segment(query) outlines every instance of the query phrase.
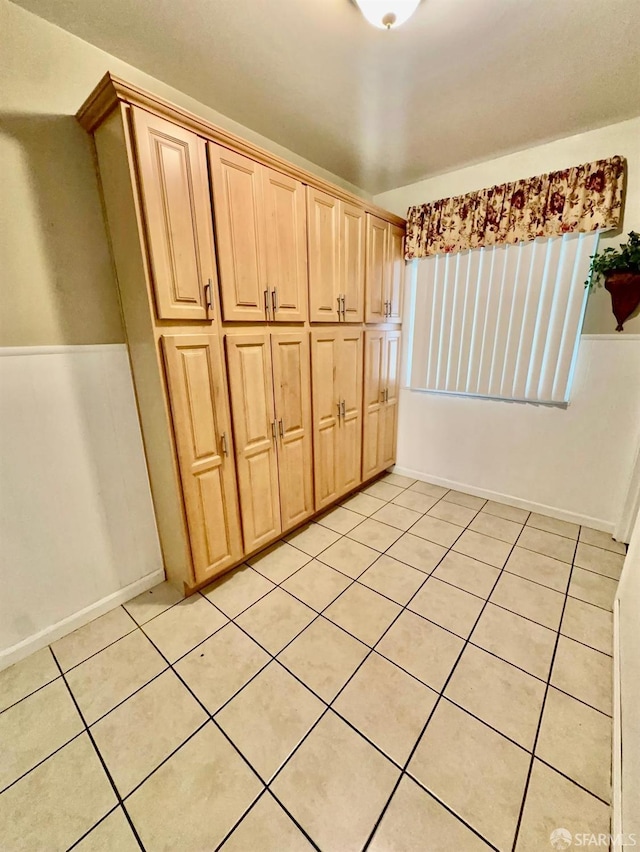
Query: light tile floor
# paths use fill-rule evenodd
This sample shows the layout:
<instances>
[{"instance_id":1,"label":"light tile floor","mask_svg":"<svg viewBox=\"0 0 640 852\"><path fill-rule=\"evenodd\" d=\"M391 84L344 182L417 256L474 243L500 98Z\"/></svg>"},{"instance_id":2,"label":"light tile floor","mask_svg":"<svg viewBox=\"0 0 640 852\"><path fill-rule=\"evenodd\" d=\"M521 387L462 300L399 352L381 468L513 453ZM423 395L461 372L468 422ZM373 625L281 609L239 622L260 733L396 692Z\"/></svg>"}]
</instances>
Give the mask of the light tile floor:
<instances>
[{"instance_id":1,"label":"light tile floor","mask_svg":"<svg viewBox=\"0 0 640 852\"><path fill-rule=\"evenodd\" d=\"M187 601L164 583L0 674L0 849L4 852L131 850L282 852L286 850L448 852L483 850L548 850L553 828L596 834L609 832L612 650L612 603L625 549L602 533L390 473Z\"/></svg>"}]
</instances>

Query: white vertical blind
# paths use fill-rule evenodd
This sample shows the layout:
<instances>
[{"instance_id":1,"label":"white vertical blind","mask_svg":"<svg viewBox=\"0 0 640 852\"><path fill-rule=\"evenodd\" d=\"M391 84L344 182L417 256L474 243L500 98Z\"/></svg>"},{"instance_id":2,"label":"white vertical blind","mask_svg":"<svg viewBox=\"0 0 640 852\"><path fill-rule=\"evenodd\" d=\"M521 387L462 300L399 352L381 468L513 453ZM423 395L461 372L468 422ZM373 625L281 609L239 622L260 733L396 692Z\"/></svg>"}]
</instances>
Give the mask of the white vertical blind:
<instances>
[{"instance_id":1,"label":"white vertical blind","mask_svg":"<svg viewBox=\"0 0 640 852\"><path fill-rule=\"evenodd\" d=\"M507 399L563 404L568 401L572 376L587 297L584 283L588 276L591 256L596 251L598 234L594 232L532 241L515 245L482 248L455 254L442 254L416 261L417 271L411 286L409 334L411 338L408 371L410 388Z\"/></svg>"}]
</instances>

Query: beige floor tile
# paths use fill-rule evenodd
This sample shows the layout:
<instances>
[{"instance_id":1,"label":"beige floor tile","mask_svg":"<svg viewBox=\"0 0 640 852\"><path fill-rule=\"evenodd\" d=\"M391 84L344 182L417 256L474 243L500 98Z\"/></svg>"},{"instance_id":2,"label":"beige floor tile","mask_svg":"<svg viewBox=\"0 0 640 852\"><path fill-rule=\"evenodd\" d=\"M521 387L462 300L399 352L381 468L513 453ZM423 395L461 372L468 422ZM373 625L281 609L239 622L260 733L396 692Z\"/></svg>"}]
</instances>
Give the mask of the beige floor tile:
<instances>
[{"instance_id":1,"label":"beige floor tile","mask_svg":"<svg viewBox=\"0 0 640 852\"><path fill-rule=\"evenodd\" d=\"M310 625L277 657L285 666L326 702L331 702L338 692L370 651L366 646L326 619L321 617Z\"/></svg>"},{"instance_id":2,"label":"beige floor tile","mask_svg":"<svg viewBox=\"0 0 640 852\"><path fill-rule=\"evenodd\" d=\"M404 776L401 781L369 847L370 852L417 852L421 850L432 852L483 852L490 849L482 840L420 787L409 776Z\"/></svg>"},{"instance_id":3,"label":"beige floor tile","mask_svg":"<svg viewBox=\"0 0 640 852\"><path fill-rule=\"evenodd\" d=\"M318 724L272 784L274 793L320 848L325 852L359 852L367 839L399 775L398 769L333 713L329 712Z\"/></svg>"},{"instance_id":4,"label":"beige floor tile","mask_svg":"<svg viewBox=\"0 0 640 852\"><path fill-rule=\"evenodd\" d=\"M286 540L297 548L310 556L316 556L340 538L339 534L328 528L312 522L288 536Z\"/></svg>"},{"instance_id":5,"label":"beige floor tile","mask_svg":"<svg viewBox=\"0 0 640 852\"><path fill-rule=\"evenodd\" d=\"M312 852L313 848L306 838L271 795L267 791L259 799L221 848L225 852Z\"/></svg>"},{"instance_id":6,"label":"beige floor tile","mask_svg":"<svg viewBox=\"0 0 640 852\"><path fill-rule=\"evenodd\" d=\"M189 737L209 717L172 671L166 671L93 726L91 730L98 747L122 797L126 796L148 775Z\"/></svg>"},{"instance_id":7,"label":"beige floor tile","mask_svg":"<svg viewBox=\"0 0 640 852\"><path fill-rule=\"evenodd\" d=\"M392 500L405 490L389 483L378 480L363 490L364 494L378 498L386 502Z\"/></svg>"},{"instance_id":8,"label":"beige floor tile","mask_svg":"<svg viewBox=\"0 0 640 852\"><path fill-rule=\"evenodd\" d=\"M372 515L372 520L380 522L396 528L403 531L407 530L421 518L421 513L401 506L394 503L389 503Z\"/></svg>"},{"instance_id":9,"label":"beige floor tile","mask_svg":"<svg viewBox=\"0 0 640 852\"><path fill-rule=\"evenodd\" d=\"M489 603L485 609L471 637L471 642L495 654L502 659L507 661L544 680L548 677L557 634L549 629Z\"/></svg>"},{"instance_id":10,"label":"beige floor tile","mask_svg":"<svg viewBox=\"0 0 640 852\"><path fill-rule=\"evenodd\" d=\"M565 598L563 594L531 581L506 572L501 575L490 598L491 602L519 614L553 630L558 630Z\"/></svg>"},{"instance_id":11,"label":"beige floor tile","mask_svg":"<svg viewBox=\"0 0 640 852\"><path fill-rule=\"evenodd\" d=\"M325 705L282 666L274 660L216 715L216 721L240 750L263 779L267 783L282 765L324 711Z\"/></svg>"},{"instance_id":12,"label":"beige floor tile","mask_svg":"<svg viewBox=\"0 0 640 852\"><path fill-rule=\"evenodd\" d=\"M530 761L528 753L447 701L441 699L409 765L409 772L435 795L500 850L509 850L514 836Z\"/></svg>"},{"instance_id":13,"label":"beige floor tile","mask_svg":"<svg viewBox=\"0 0 640 852\"><path fill-rule=\"evenodd\" d=\"M396 505L415 511L421 514L426 512L434 506L438 502L440 498L420 493L411 489L407 489L391 501Z\"/></svg>"},{"instance_id":14,"label":"beige floor tile","mask_svg":"<svg viewBox=\"0 0 640 852\"><path fill-rule=\"evenodd\" d=\"M518 545L524 548L568 563L572 562L576 544L573 540L531 527L527 525L522 532L518 540Z\"/></svg>"},{"instance_id":15,"label":"beige floor tile","mask_svg":"<svg viewBox=\"0 0 640 852\"><path fill-rule=\"evenodd\" d=\"M382 552L386 551L401 535L402 531L386 524L380 522L372 518L368 518L348 533L348 537L353 540Z\"/></svg>"},{"instance_id":16,"label":"beige floor tile","mask_svg":"<svg viewBox=\"0 0 640 852\"><path fill-rule=\"evenodd\" d=\"M360 492L345 500L341 505L345 508L364 516L369 516L373 514L384 505L386 501L362 492Z\"/></svg>"},{"instance_id":17,"label":"beige floor tile","mask_svg":"<svg viewBox=\"0 0 640 852\"><path fill-rule=\"evenodd\" d=\"M447 548L451 547L456 540L463 532L463 528L456 524L453 524L427 514L411 528L411 533Z\"/></svg>"},{"instance_id":18,"label":"beige floor tile","mask_svg":"<svg viewBox=\"0 0 640 852\"><path fill-rule=\"evenodd\" d=\"M616 594L618 583L614 580L592 572L574 566L569 587L570 596L610 611L613 611L613 602Z\"/></svg>"},{"instance_id":19,"label":"beige floor tile","mask_svg":"<svg viewBox=\"0 0 640 852\"><path fill-rule=\"evenodd\" d=\"M406 532L389 548L387 555L428 574L434 569L446 553L446 548Z\"/></svg>"},{"instance_id":20,"label":"beige floor tile","mask_svg":"<svg viewBox=\"0 0 640 852\"><path fill-rule=\"evenodd\" d=\"M428 515L460 526L465 527L473 520L477 513L476 509L469 508L453 503L442 500L437 503L428 511Z\"/></svg>"},{"instance_id":21,"label":"beige floor tile","mask_svg":"<svg viewBox=\"0 0 640 852\"><path fill-rule=\"evenodd\" d=\"M136 630L68 672L66 676L70 688L88 725L90 725L166 668L166 663L147 638L140 630Z\"/></svg>"},{"instance_id":22,"label":"beige floor tile","mask_svg":"<svg viewBox=\"0 0 640 852\"><path fill-rule=\"evenodd\" d=\"M317 611L321 611L325 608L352 583L350 578L317 560L313 559L282 584L283 588Z\"/></svg>"},{"instance_id":23,"label":"beige floor tile","mask_svg":"<svg viewBox=\"0 0 640 852\"><path fill-rule=\"evenodd\" d=\"M194 595L181 602L144 625L144 631L164 656L172 663L210 636L227 623L228 619L206 598L200 595Z\"/></svg>"},{"instance_id":24,"label":"beige floor tile","mask_svg":"<svg viewBox=\"0 0 640 852\"><path fill-rule=\"evenodd\" d=\"M234 624L228 624L209 639L178 662L174 668L212 715L254 676L270 659L264 650Z\"/></svg>"},{"instance_id":25,"label":"beige floor tile","mask_svg":"<svg viewBox=\"0 0 640 852\"><path fill-rule=\"evenodd\" d=\"M75 852L139 852L140 848L123 811L122 807L118 807L101 822L82 840L73 848Z\"/></svg>"},{"instance_id":26,"label":"beige floor tile","mask_svg":"<svg viewBox=\"0 0 640 852\"><path fill-rule=\"evenodd\" d=\"M611 789L611 753L612 723L609 717L551 687L546 699L540 732L536 747L536 755L605 801L610 801Z\"/></svg>"},{"instance_id":27,"label":"beige floor tile","mask_svg":"<svg viewBox=\"0 0 640 852\"><path fill-rule=\"evenodd\" d=\"M467 645L444 693L447 697L526 749L532 751L546 689L545 684L536 678L472 645Z\"/></svg>"},{"instance_id":28,"label":"beige floor tile","mask_svg":"<svg viewBox=\"0 0 640 852\"><path fill-rule=\"evenodd\" d=\"M267 596L259 601L237 618L235 622L271 654L276 654L311 622L317 616L314 611L280 588L276 588Z\"/></svg>"},{"instance_id":29,"label":"beige floor tile","mask_svg":"<svg viewBox=\"0 0 640 852\"><path fill-rule=\"evenodd\" d=\"M425 580L425 574L384 554L360 576L359 582L380 593L402 605L406 604Z\"/></svg>"},{"instance_id":30,"label":"beige floor tile","mask_svg":"<svg viewBox=\"0 0 640 852\"><path fill-rule=\"evenodd\" d=\"M356 512L341 506L337 506L317 519L317 523L330 529L342 535L347 533L362 521L362 516Z\"/></svg>"},{"instance_id":31,"label":"beige floor tile","mask_svg":"<svg viewBox=\"0 0 640 852\"><path fill-rule=\"evenodd\" d=\"M271 547L248 560L248 564L268 579L277 584L281 583L309 561L310 557L305 553L284 541L280 541Z\"/></svg>"},{"instance_id":32,"label":"beige floor tile","mask_svg":"<svg viewBox=\"0 0 640 852\"><path fill-rule=\"evenodd\" d=\"M580 530L580 534L579 539L589 545L600 547L607 550L624 555L627 551L624 543L614 540L609 533L582 526Z\"/></svg>"},{"instance_id":33,"label":"beige floor tile","mask_svg":"<svg viewBox=\"0 0 640 852\"><path fill-rule=\"evenodd\" d=\"M320 561L350 577L355 579L380 556L379 552L349 538L344 537L332 545L319 556Z\"/></svg>"},{"instance_id":34,"label":"beige floor tile","mask_svg":"<svg viewBox=\"0 0 640 852\"><path fill-rule=\"evenodd\" d=\"M408 490L440 499L446 494L448 493L448 489L444 487L433 484L423 481L416 481Z\"/></svg>"},{"instance_id":35,"label":"beige floor tile","mask_svg":"<svg viewBox=\"0 0 640 852\"><path fill-rule=\"evenodd\" d=\"M567 599L561 629L562 634L609 655L613 655L613 617L612 613L577 599L569 597Z\"/></svg>"},{"instance_id":36,"label":"beige floor tile","mask_svg":"<svg viewBox=\"0 0 640 852\"><path fill-rule=\"evenodd\" d=\"M49 648L43 648L0 672L0 712L57 678L61 675Z\"/></svg>"},{"instance_id":37,"label":"beige floor tile","mask_svg":"<svg viewBox=\"0 0 640 852\"><path fill-rule=\"evenodd\" d=\"M521 524L516 522L486 513L480 512L469 525L469 529L474 531L500 540L510 544L515 543L523 528Z\"/></svg>"},{"instance_id":38,"label":"beige floor tile","mask_svg":"<svg viewBox=\"0 0 640 852\"><path fill-rule=\"evenodd\" d=\"M505 542L466 529L454 544L453 549L457 552L498 568L503 567L511 550L511 545Z\"/></svg>"},{"instance_id":39,"label":"beige floor tile","mask_svg":"<svg viewBox=\"0 0 640 852\"><path fill-rule=\"evenodd\" d=\"M463 638L467 638L473 627L484 604L484 600L436 578L432 575L409 605L408 608Z\"/></svg>"},{"instance_id":40,"label":"beige floor tile","mask_svg":"<svg viewBox=\"0 0 640 852\"><path fill-rule=\"evenodd\" d=\"M146 850L211 850L218 845L263 788L260 781L213 723L209 723L193 737L153 774L127 801L127 808Z\"/></svg>"},{"instance_id":41,"label":"beige floor tile","mask_svg":"<svg viewBox=\"0 0 640 852\"><path fill-rule=\"evenodd\" d=\"M574 561L575 565L610 578L615 580L619 580L625 558L624 555L608 551L579 541Z\"/></svg>"},{"instance_id":42,"label":"beige floor tile","mask_svg":"<svg viewBox=\"0 0 640 852\"><path fill-rule=\"evenodd\" d=\"M41 764L2 794L2 806L0 810L0 849L10 852L24 852L66 850L88 831L117 804L117 799L87 734L82 734Z\"/></svg>"},{"instance_id":43,"label":"beige floor tile","mask_svg":"<svg viewBox=\"0 0 640 852\"><path fill-rule=\"evenodd\" d=\"M454 490L449 490L446 494L444 499L448 502L452 502L465 507L478 510L482 508L486 502L485 499L462 492Z\"/></svg>"},{"instance_id":44,"label":"beige floor tile","mask_svg":"<svg viewBox=\"0 0 640 852\"><path fill-rule=\"evenodd\" d=\"M434 572L433 576L466 591L486 599L490 593L500 573L499 569L460 553L449 551Z\"/></svg>"},{"instance_id":45,"label":"beige floor tile","mask_svg":"<svg viewBox=\"0 0 640 852\"><path fill-rule=\"evenodd\" d=\"M404 611L376 648L378 652L416 677L428 686L437 691L441 690L464 644L461 639L432 623L411 612Z\"/></svg>"},{"instance_id":46,"label":"beige floor tile","mask_svg":"<svg viewBox=\"0 0 640 852\"><path fill-rule=\"evenodd\" d=\"M394 473L386 473L381 479L381 481L386 482L405 489L414 484L417 480L409 477Z\"/></svg>"},{"instance_id":47,"label":"beige floor tile","mask_svg":"<svg viewBox=\"0 0 640 852\"><path fill-rule=\"evenodd\" d=\"M580 526L577 524L561 520L537 513L531 513L527 521L527 525L534 528L559 535L577 541Z\"/></svg>"},{"instance_id":48,"label":"beige floor tile","mask_svg":"<svg viewBox=\"0 0 640 852\"><path fill-rule=\"evenodd\" d=\"M0 762L0 791L6 787L77 735L85 728L64 682L58 679L11 707L0 715L0 738L2 758Z\"/></svg>"},{"instance_id":49,"label":"beige floor tile","mask_svg":"<svg viewBox=\"0 0 640 852\"><path fill-rule=\"evenodd\" d=\"M247 565L242 565L205 588L202 593L219 609L230 618L234 618L274 588L273 583Z\"/></svg>"},{"instance_id":50,"label":"beige floor tile","mask_svg":"<svg viewBox=\"0 0 640 852\"><path fill-rule=\"evenodd\" d=\"M333 708L398 764L403 765L409 756L437 699L436 693L408 675L392 663L374 652L367 659L333 704Z\"/></svg>"},{"instance_id":51,"label":"beige floor tile","mask_svg":"<svg viewBox=\"0 0 640 852\"><path fill-rule=\"evenodd\" d=\"M400 611L401 607L377 593L361 585L354 584L326 609L324 615L329 619L369 646L373 646L380 638Z\"/></svg>"},{"instance_id":52,"label":"beige floor tile","mask_svg":"<svg viewBox=\"0 0 640 852\"><path fill-rule=\"evenodd\" d=\"M482 507L482 512L486 513L522 524L525 523L530 513L528 510L511 506L506 504L494 501L488 500L486 504Z\"/></svg>"},{"instance_id":53,"label":"beige floor tile","mask_svg":"<svg viewBox=\"0 0 640 852\"><path fill-rule=\"evenodd\" d=\"M173 586L169 582L164 582L141 594L124 604L124 607L136 622L140 625L163 612L171 606L183 599L183 595Z\"/></svg>"},{"instance_id":54,"label":"beige floor tile","mask_svg":"<svg viewBox=\"0 0 640 852\"><path fill-rule=\"evenodd\" d=\"M551 678L551 682L554 686L610 716L612 712L612 658L600 652L587 647L561 635L559 640Z\"/></svg>"},{"instance_id":55,"label":"beige floor tile","mask_svg":"<svg viewBox=\"0 0 640 852\"><path fill-rule=\"evenodd\" d=\"M118 607L53 643L51 648L64 672L136 629L136 623L122 607Z\"/></svg>"},{"instance_id":56,"label":"beige floor tile","mask_svg":"<svg viewBox=\"0 0 640 852\"><path fill-rule=\"evenodd\" d=\"M609 808L565 778L536 760L534 763L516 848L517 852L538 852L549 849L551 833L561 828L570 834L591 835L608 834L610 830L609 815Z\"/></svg>"},{"instance_id":57,"label":"beige floor tile","mask_svg":"<svg viewBox=\"0 0 640 852\"><path fill-rule=\"evenodd\" d=\"M516 546L509 557L505 566L505 570L553 589L564 594L567 589L571 568L569 564L535 552Z\"/></svg>"}]
</instances>

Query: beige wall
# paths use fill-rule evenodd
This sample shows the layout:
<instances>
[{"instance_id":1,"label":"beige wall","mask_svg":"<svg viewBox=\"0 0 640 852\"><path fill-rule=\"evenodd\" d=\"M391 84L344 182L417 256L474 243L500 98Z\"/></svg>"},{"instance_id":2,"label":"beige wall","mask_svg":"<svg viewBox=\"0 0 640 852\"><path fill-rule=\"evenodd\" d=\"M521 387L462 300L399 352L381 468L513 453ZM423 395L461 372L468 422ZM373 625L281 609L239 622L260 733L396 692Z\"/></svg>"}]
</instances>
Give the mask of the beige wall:
<instances>
[{"instance_id":1,"label":"beige wall","mask_svg":"<svg viewBox=\"0 0 640 852\"><path fill-rule=\"evenodd\" d=\"M367 195L357 188L119 60L5 0L0 0L0 179L1 194L0 249L0 346L106 343L120 342L124 339L89 138L75 121L74 113L107 70L199 114L304 167L359 194Z\"/></svg>"},{"instance_id":2,"label":"beige wall","mask_svg":"<svg viewBox=\"0 0 640 852\"><path fill-rule=\"evenodd\" d=\"M600 240L600 248L620 243L621 235L631 230L640 231L640 117L538 146L431 178L378 195L374 200L385 208L404 216L408 207L436 199L465 193L490 186L617 154L627 157L628 178L623 225L621 230ZM604 288L598 287L590 295L583 333L599 334L615 332L616 322L610 310L610 296ZM636 311L634 317L625 324L625 333L640 333L640 311Z\"/></svg>"}]
</instances>

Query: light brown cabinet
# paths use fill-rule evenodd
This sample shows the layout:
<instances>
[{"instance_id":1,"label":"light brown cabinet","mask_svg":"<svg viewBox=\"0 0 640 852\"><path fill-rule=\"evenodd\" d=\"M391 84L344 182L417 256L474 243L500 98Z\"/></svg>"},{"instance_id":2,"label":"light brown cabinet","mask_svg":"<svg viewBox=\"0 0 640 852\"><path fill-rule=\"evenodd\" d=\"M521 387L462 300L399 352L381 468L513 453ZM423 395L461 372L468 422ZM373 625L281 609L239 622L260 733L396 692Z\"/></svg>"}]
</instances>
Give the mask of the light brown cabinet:
<instances>
[{"instance_id":1,"label":"light brown cabinet","mask_svg":"<svg viewBox=\"0 0 640 852\"><path fill-rule=\"evenodd\" d=\"M365 323L402 322L402 315L405 265L404 258L404 231L396 226L371 214L367 214Z\"/></svg>"},{"instance_id":2,"label":"light brown cabinet","mask_svg":"<svg viewBox=\"0 0 640 852\"><path fill-rule=\"evenodd\" d=\"M368 479L392 465L395 461L396 446L401 332L375 329L365 331L363 423L362 480Z\"/></svg>"}]
</instances>

